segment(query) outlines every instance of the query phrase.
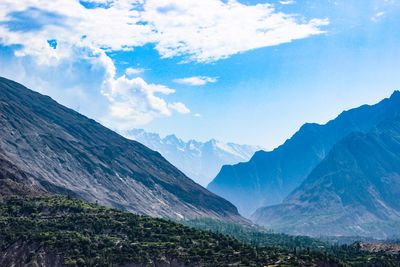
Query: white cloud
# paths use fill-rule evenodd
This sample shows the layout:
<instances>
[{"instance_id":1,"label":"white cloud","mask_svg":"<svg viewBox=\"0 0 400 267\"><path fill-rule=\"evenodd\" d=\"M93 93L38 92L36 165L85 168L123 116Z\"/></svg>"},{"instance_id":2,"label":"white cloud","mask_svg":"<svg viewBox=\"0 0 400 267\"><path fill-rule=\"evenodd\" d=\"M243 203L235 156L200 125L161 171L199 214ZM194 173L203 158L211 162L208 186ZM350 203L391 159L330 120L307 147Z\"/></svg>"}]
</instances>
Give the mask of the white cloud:
<instances>
[{"instance_id":1,"label":"white cloud","mask_svg":"<svg viewBox=\"0 0 400 267\"><path fill-rule=\"evenodd\" d=\"M108 108L109 102L101 94L100 89L104 80L108 77L108 71L100 63L94 64L98 60L93 58L82 59L81 55L82 51L75 51L70 58L61 61L56 65L40 65L36 58L30 56L18 57L10 57L5 53L0 53L0 75L17 81L32 89L36 90L43 94L49 95L57 101L86 115L95 119L99 119Z\"/></svg>"},{"instance_id":2,"label":"white cloud","mask_svg":"<svg viewBox=\"0 0 400 267\"><path fill-rule=\"evenodd\" d=\"M191 0L153 0L85 1L95 3L107 3L107 8L85 8L79 1L63 0L52 1L42 0L3 0L1 5L0 18L6 22L0 25L1 43L6 44L24 44L19 55L32 54L43 54L57 57L68 56L67 50L74 44L81 43L108 51L127 50L150 43L155 43L158 51L162 57L184 56L189 60L204 62L214 61L238 53L257 48L280 44L322 33L321 27L329 22L325 19L312 19L302 23L297 16L277 12L271 4L246 5L233 0L228 1L210 0L195 1ZM33 31L14 31L22 16L26 24L32 23L37 28ZM46 41L50 39L57 39L60 49L52 49Z\"/></svg>"},{"instance_id":3,"label":"white cloud","mask_svg":"<svg viewBox=\"0 0 400 267\"><path fill-rule=\"evenodd\" d=\"M283 5L289 5L294 4L297 2L294 0L283 0L278 2Z\"/></svg>"},{"instance_id":4,"label":"white cloud","mask_svg":"<svg viewBox=\"0 0 400 267\"><path fill-rule=\"evenodd\" d=\"M373 22L377 22L379 21L384 17L385 13L386 12L381 12L383 11L379 12L378 12L371 17L371 19Z\"/></svg>"},{"instance_id":5,"label":"white cloud","mask_svg":"<svg viewBox=\"0 0 400 267\"><path fill-rule=\"evenodd\" d=\"M198 76L193 76L195 77L181 78L172 80L176 83L192 86L199 86L204 85L208 83L214 83L218 80L217 79L216 77Z\"/></svg>"},{"instance_id":6,"label":"white cloud","mask_svg":"<svg viewBox=\"0 0 400 267\"><path fill-rule=\"evenodd\" d=\"M246 5L234 0L225 1L213 0L194 1L190 0L86 0L91 6L83 6L80 1L64 0L51 1L45 0L2 0L0 4L0 44L16 47L14 54L19 59L26 58L36 63L31 64L38 68L52 68L64 73L66 68L72 73L77 72L79 64L90 64L89 71L96 70L104 75L95 76L102 85L100 94L108 102L110 113L106 119L110 123L115 119L122 128L128 124L142 124L161 116L170 116L173 110L185 114L190 110L181 102L169 103L162 96L174 91L162 85L155 85L138 78L132 79L128 76L137 75L141 69L126 69L126 76L117 77L116 65L106 52L131 50L149 44L155 44L155 48L163 58L182 56L185 61L210 62L253 49L280 44L322 33L321 26L328 24L328 20L312 19L306 22L302 17L277 12L271 4ZM215 81L210 77L192 77L180 80L186 84L199 85ZM27 71L25 80L29 80L30 72L32 80L37 80L34 76L35 71ZM87 89L81 83L77 92L82 96ZM56 48L49 45L48 40L54 40L57 44ZM43 76L43 84L47 83L44 72L39 71ZM47 84L46 89L55 85ZM72 84L69 88L78 88ZM62 87L62 82L56 84Z\"/></svg>"},{"instance_id":7,"label":"white cloud","mask_svg":"<svg viewBox=\"0 0 400 267\"><path fill-rule=\"evenodd\" d=\"M125 74L129 76L138 75L144 72L146 70L143 68L134 68L130 67L125 70Z\"/></svg>"},{"instance_id":8,"label":"white cloud","mask_svg":"<svg viewBox=\"0 0 400 267\"><path fill-rule=\"evenodd\" d=\"M175 102L173 103L168 105L169 107L170 108L182 114L186 114L191 112L190 111L183 103L179 102Z\"/></svg>"},{"instance_id":9,"label":"white cloud","mask_svg":"<svg viewBox=\"0 0 400 267\"><path fill-rule=\"evenodd\" d=\"M194 116L195 117L199 118L203 116L199 113L195 113Z\"/></svg>"},{"instance_id":10,"label":"white cloud","mask_svg":"<svg viewBox=\"0 0 400 267\"><path fill-rule=\"evenodd\" d=\"M108 70L109 75L103 84L102 94L107 97L110 103L110 115L104 118L105 123L120 130L125 130L138 125L142 125L147 123L158 117L167 117L172 115L172 110L184 114L191 112L183 103L179 102L169 103L159 95L167 95L175 93L175 90L163 85L155 84L149 84L140 77L131 79L124 75L115 79L115 69L109 63L110 58L105 56L101 61ZM102 52L103 56L106 53Z\"/></svg>"},{"instance_id":11,"label":"white cloud","mask_svg":"<svg viewBox=\"0 0 400 267\"><path fill-rule=\"evenodd\" d=\"M103 94L107 97L111 104L109 116L103 119L111 126L121 130L125 130L130 128L133 126L142 125L147 123L158 117L167 117L172 115L172 110L184 114L191 112L183 103L179 102L169 103L158 95L168 95L174 93L174 90L163 85L151 84L147 83L141 78L130 79L125 76L122 76L117 79L111 79L105 87L107 89L103 90Z\"/></svg>"},{"instance_id":12,"label":"white cloud","mask_svg":"<svg viewBox=\"0 0 400 267\"><path fill-rule=\"evenodd\" d=\"M322 33L321 26L328 24L328 20L315 19L302 23L297 20L296 16L276 12L273 6L269 4L246 5L233 0L229 1L207 0L198 1L186 0L150 0L145 2L145 10L142 14L143 20L150 23L158 35L156 48L163 57L185 56L188 61L210 62L252 49L276 45Z\"/></svg>"}]
</instances>

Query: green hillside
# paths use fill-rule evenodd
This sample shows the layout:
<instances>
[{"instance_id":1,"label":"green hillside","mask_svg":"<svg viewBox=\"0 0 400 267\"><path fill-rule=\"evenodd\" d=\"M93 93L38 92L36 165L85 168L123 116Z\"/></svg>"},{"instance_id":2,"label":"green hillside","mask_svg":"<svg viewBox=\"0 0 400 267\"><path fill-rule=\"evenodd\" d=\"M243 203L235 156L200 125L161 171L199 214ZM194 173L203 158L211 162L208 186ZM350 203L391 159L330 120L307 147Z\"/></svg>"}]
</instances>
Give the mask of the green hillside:
<instances>
[{"instance_id":1,"label":"green hillside","mask_svg":"<svg viewBox=\"0 0 400 267\"><path fill-rule=\"evenodd\" d=\"M357 266L361 267L368 266L374 267L379 266L385 267L390 266L400 267L400 240L381 240L367 239L360 237L322 237L322 239L318 239L305 236L295 236L279 233L275 233L262 227L256 225L250 226L246 226L218 221L210 219L203 218L189 221L180 221L184 224L198 229L210 231L230 236L247 244L258 247L273 248L279 248L292 255L307 255L312 258L321 258L320 254L325 256L329 260L328 266L336 266L337 262L341 266ZM319 266L327 266L327 261L322 262L314 261Z\"/></svg>"},{"instance_id":2,"label":"green hillside","mask_svg":"<svg viewBox=\"0 0 400 267\"><path fill-rule=\"evenodd\" d=\"M15 198L2 200L0 204L0 266L39 264L44 263L40 266L122 266L126 264L133 266L259 266L277 263L295 265L333 264L322 254L316 254L311 256L307 254L297 254L276 248L259 248L244 244L230 237L206 231L201 231L162 219L156 219L145 216L140 216L111 209L73 199L61 197L37 198L28 200Z\"/></svg>"}]
</instances>

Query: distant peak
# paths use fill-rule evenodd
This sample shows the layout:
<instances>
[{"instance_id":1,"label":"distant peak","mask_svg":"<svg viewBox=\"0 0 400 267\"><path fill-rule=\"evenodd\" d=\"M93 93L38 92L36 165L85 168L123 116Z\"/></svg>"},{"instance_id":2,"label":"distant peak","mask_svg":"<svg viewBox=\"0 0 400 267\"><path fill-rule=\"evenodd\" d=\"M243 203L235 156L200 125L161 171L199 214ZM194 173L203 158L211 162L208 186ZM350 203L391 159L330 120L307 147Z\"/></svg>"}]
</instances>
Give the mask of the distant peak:
<instances>
[{"instance_id":1,"label":"distant peak","mask_svg":"<svg viewBox=\"0 0 400 267\"><path fill-rule=\"evenodd\" d=\"M168 138L177 139L177 136L174 134L170 134L165 137Z\"/></svg>"},{"instance_id":2,"label":"distant peak","mask_svg":"<svg viewBox=\"0 0 400 267\"><path fill-rule=\"evenodd\" d=\"M400 91L399 90L395 90L392 94L390 98L395 98L400 97Z\"/></svg>"},{"instance_id":3,"label":"distant peak","mask_svg":"<svg viewBox=\"0 0 400 267\"><path fill-rule=\"evenodd\" d=\"M164 140L174 142L181 142L183 141L176 136L177 135L171 134L169 135L167 135L164 139Z\"/></svg>"},{"instance_id":4,"label":"distant peak","mask_svg":"<svg viewBox=\"0 0 400 267\"><path fill-rule=\"evenodd\" d=\"M306 131L304 130L310 131L308 130L313 130L317 127L321 126L320 124L316 123L304 123L301 127L299 131Z\"/></svg>"},{"instance_id":5,"label":"distant peak","mask_svg":"<svg viewBox=\"0 0 400 267\"><path fill-rule=\"evenodd\" d=\"M128 130L128 132L134 134L145 133L145 130L140 128L136 128Z\"/></svg>"}]
</instances>

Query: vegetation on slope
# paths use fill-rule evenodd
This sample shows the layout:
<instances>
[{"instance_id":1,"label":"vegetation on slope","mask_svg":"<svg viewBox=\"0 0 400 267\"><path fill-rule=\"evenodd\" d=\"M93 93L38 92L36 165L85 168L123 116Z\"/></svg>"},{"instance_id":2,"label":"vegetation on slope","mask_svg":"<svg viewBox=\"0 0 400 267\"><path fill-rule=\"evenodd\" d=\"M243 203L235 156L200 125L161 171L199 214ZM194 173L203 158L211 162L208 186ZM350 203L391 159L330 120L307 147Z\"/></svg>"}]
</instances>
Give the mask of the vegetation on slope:
<instances>
[{"instance_id":1,"label":"vegetation on slope","mask_svg":"<svg viewBox=\"0 0 400 267\"><path fill-rule=\"evenodd\" d=\"M221 234L198 230L165 220L136 215L102 207L95 204L91 204L78 200L61 197L28 199L12 198L0 200L0 265L5 266L23 264L34 264L40 262L45 266L122 266L126 264L133 266L259 266L278 263L282 264L307 266L316 265L336 265L333 261L321 253L299 254L276 248L267 248L253 247Z\"/></svg>"},{"instance_id":2,"label":"vegetation on slope","mask_svg":"<svg viewBox=\"0 0 400 267\"><path fill-rule=\"evenodd\" d=\"M263 247L277 247L290 250L297 249L320 249L329 247L328 243L306 236L292 236L280 233L275 233L262 227L254 225L255 226L250 226L228 223L207 218L199 218L199 219L184 221L178 221L183 224L192 227L203 230L207 230L218 233L230 236L243 242L254 246Z\"/></svg>"},{"instance_id":3,"label":"vegetation on slope","mask_svg":"<svg viewBox=\"0 0 400 267\"><path fill-rule=\"evenodd\" d=\"M187 221L181 221L181 223L198 229L210 231L230 236L243 242L258 247L271 248L278 248L289 251L294 254L301 255L309 255L314 256L323 254L327 259L331 259L331 262L336 262L343 266L400 266L400 252L398 240L389 240L384 242L376 240L365 240L361 242L354 242L351 244L339 244L337 239L329 238L324 238L324 241L306 236L293 236L279 233L275 233L258 226L246 226L218 221L211 219L198 219ZM348 240L357 240L357 237L352 237ZM339 240L344 241L341 237Z\"/></svg>"}]
</instances>

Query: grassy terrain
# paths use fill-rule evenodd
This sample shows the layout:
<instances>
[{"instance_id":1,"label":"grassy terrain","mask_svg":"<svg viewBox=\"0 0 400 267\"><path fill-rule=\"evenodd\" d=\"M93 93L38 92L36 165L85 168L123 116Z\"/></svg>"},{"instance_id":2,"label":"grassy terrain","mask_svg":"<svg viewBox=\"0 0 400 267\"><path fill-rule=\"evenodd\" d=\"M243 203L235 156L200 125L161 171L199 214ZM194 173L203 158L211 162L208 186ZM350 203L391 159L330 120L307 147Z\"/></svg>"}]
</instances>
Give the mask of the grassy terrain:
<instances>
[{"instance_id":1,"label":"grassy terrain","mask_svg":"<svg viewBox=\"0 0 400 267\"><path fill-rule=\"evenodd\" d=\"M278 248L263 248L239 242L231 237L221 234L198 230L165 220L136 215L102 207L75 199L60 197L24 199L13 198L0 200L0 261L0 265L7 266L18 261L19 264L33 264L44 261L49 266L63 265L72 266L121 266L125 264L139 264L134 266L206 266L264 266L270 264L275 264L295 266L329 265L334 267L335 263L328 256L318 252L301 253Z\"/></svg>"}]
</instances>

